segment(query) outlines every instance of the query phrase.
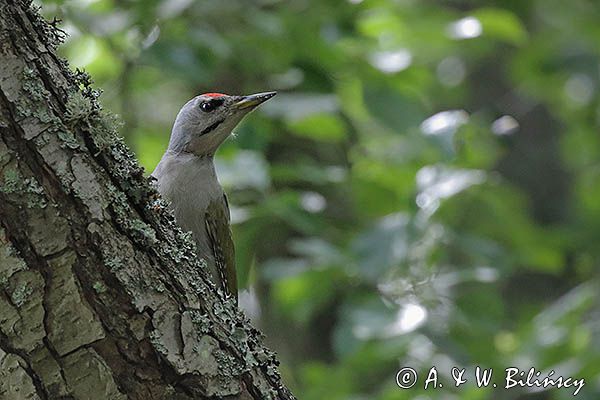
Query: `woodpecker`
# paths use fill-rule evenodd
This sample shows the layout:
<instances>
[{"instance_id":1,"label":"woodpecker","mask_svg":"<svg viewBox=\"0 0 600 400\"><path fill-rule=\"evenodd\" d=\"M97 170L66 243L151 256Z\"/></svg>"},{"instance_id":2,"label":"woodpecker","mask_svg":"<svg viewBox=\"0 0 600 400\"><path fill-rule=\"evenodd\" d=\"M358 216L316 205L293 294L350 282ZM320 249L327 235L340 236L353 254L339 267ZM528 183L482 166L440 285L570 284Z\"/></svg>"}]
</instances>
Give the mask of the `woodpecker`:
<instances>
[{"instance_id":1,"label":"woodpecker","mask_svg":"<svg viewBox=\"0 0 600 400\"><path fill-rule=\"evenodd\" d=\"M225 193L218 180L213 162L214 154L222 143L231 135L232 131L244 116L261 104L274 96L277 92L267 92L244 96L232 96L220 93L208 93L197 96L188 101L179 111L173 126L168 147L151 176L155 178L159 193L169 202L179 226L185 231L191 231L199 255L205 259L215 284L223 290L226 296L233 297L237 303L237 284L234 247L230 226L230 211Z\"/></svg>"}]
</instances>

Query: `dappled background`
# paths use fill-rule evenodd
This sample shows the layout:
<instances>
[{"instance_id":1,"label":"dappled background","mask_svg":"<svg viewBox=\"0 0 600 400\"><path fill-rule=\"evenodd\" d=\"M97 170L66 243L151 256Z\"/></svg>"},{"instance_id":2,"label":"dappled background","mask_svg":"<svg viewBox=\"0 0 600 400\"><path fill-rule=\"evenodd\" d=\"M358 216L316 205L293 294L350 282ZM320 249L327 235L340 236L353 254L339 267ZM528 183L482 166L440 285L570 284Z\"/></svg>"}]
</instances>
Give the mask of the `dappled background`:
<instances>
[{"instance_id":1,"label":"dappled background","mask_svg":"<svg viewBox=\"0 0 600 400\"><path fill-rule=\"evenodd\" d=\"M43 0L44 15L59 18L69 36L61 51L73 66L88 71L102 91L101 102L123 120L122 134L149 174L166 148L172 122L182 104L198 93L217 91L239 95L275 89L281 93L247 118L216 156L220 177L229 194L244 305L280 357L285 380L300 399L571 399L573 389L533 392L476 389L471 383L455 389L448 378L451 366L495 368L498 374L507 366L532 367L587 379L578 399L597 399L600 392L600 245L600 3L592 0L507 0L487 1L379 0L209 1ZM439 390L398 389L394 374L406 364L423 373L435 364L447 384Z\"/></svg>"}]
</instances>

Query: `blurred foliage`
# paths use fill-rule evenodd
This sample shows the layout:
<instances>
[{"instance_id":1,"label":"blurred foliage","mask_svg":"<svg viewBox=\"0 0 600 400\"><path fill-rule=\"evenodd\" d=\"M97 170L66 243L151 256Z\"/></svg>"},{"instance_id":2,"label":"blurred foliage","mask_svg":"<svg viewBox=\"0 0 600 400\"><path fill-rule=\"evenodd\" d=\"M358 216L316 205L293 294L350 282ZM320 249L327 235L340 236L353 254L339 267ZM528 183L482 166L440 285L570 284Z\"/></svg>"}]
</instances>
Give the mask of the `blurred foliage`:
<instances>
[{"instance_id":1,"label":"blurred foliage","mask_svg":"<svg viewBox=\"0 0 600 400\"><path fill-rule=\"evenodd\" d=\"M240 276L248 290L242 301L281 357L285 379L301 399L571 399L572 389L541 391L480 389L468 384L455 389L450 383L450 366L495 368L498 373L508 366L531 367L587 379L578 399L597 399L600 392L600 309L599 305L600 229L600 81L600 3L592 0L419 0L296 0L212 1L172 0L44 0L43 13L61 18L70 38L61 49L73 67L85 68L104 91L103 103L124 119L123 135L150 172L166 147L171 125L181 104L198 93L213 91L240 94L279 89L280 94L247 119L218 154L218 170L230 196ZM439 390L398 389L395 373L407 364L424 373L434 364L447 384Z\"/></svg>"}]
</instances>

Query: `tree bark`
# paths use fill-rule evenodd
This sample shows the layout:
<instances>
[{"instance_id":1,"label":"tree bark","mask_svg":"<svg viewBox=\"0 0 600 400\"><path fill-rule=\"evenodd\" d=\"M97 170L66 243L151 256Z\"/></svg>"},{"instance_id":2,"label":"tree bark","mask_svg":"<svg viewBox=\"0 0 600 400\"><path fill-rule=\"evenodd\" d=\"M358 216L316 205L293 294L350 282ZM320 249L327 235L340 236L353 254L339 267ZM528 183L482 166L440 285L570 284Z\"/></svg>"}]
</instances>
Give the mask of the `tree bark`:
<instances>
[{"instance_id":1,"label":"tree bark","mask_svg":"<svg viewBox=\"0 0 600 400\"><path fill-rule=\"evenodd\" d=\"M11 0L0 1L0 399L166 399L219 398L244 399L294 399L281 382L275 355L262 345L261 335L247 320L210 282L205 264L195 256L192 241L176 227L170 212L144 177L143 172L127 148L116 136L114 120L101 110L86 74L71 72L54 51L62 33L24 3Z\"/></svg>"}]
</instances>

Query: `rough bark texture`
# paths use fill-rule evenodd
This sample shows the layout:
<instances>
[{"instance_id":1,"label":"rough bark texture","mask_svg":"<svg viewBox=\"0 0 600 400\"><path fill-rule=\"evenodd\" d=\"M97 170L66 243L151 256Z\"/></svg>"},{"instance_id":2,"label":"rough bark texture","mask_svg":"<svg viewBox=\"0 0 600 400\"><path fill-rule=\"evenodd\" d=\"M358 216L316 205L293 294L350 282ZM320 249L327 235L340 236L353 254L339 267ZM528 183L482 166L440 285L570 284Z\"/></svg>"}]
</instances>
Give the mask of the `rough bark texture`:
<instances>
[{"instance_id":1,"label":"rough bark texture","mask_svg":"<svg viewBox=\"0 0 600 400\"><path fill-rule=\"evenodd\" d=\"M0 6L0 399L189 399L193 398L292 399L291 393L282 385L275 356L261 344L260 334L208 280L206 268L195 256L190 240L176 228L169 212L143 176L142 170L120 140L116 139L113 120L101 110L84 74L70 72L64 61L55 56L55 46L60 40L60 32L24 3L2 0Z\"/></svg>"}]
</instances>

